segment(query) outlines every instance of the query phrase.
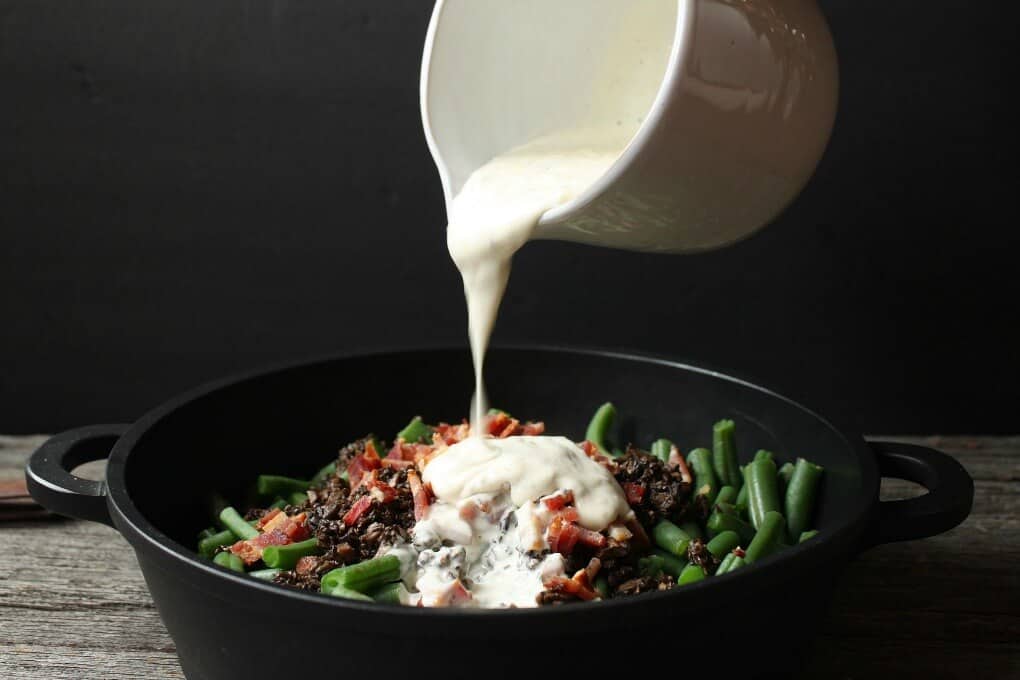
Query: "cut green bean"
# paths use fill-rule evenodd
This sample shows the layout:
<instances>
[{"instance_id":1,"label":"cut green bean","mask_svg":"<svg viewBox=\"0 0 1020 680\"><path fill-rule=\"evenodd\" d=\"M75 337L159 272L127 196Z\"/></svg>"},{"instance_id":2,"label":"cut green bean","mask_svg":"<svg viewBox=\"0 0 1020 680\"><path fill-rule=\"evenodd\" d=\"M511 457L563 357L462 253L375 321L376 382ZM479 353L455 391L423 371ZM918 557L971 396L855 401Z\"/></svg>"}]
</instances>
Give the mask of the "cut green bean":
<instances>
[{"instance_id":1,"label":"cut green bean","mask_svg":"<svg viewBox=\"0 0 1020 680\"><path fill-rule=\"evenodd\" d=\"M652 554L638 559L638 569L641 576L655 578L664 572L665 568L664 560L656 554Z\"/></svg>"},{"instance_id":2,"label":"cut green bean","mask_svg":"<svg viewBox=\"0 0 1020 680\"><path fill-rule=\"evenodd\" d=\"M680 558L686 558L687 550L689 544L692 539L690 535L668 520L662 520L653 527L653 537L655 544L664 550Z\"/></svg>"},{"instance_id":3,"label":"cut green bean","mask_svg":"<svg viewBox=\"0 0 1020 680\"><path fill-rule=\"evenodd\" d=\"M373 601L381 603L400 604L404 602L408 593L402 582L397 582L386 584L372 591L370 595Z\"/></svg>"},{"instance_id":4,"label":"cut green bean","mask_svg":"<svg viewBox=\"0 0 1020 680\"><path fill-rule=\"evenodd\" d=\"M755 531L753 527L734 513L723 512L717 509L709 518L707 522L708 535L713 538L727 531L732 531L736 532L740 539L741 545L748 545L755 535Z\"/></svg>"},{"instance_id":5,"label":"cut green bean","mask_svg":"<svg viewBox=\"0 0 1020 680\"><path fill-rule=\"evenodd\" d=\"M681 572L677 580L677 585L680 586L703 580L705 578L705 574L701 567L695 564L688 564Z\"/></svg>"},{"instance_id":6,"label":"cut green bean","mask_svg":"<svg viewBox=\"0 0 1020 680\"><path fill-rule=\"evenodd\" d=\"M818 530L809 530L801 533L798 540L798 543L802 543L811 539L818 535Z\"/></svg>"},{"instance_id":7,"label":"cut green bean","mask_svg":"<svg viewBox=\"0 0 1020 680\"><path fill-rule=\"evenodd\" d=\"M196 540L201 541L204 539L209 538L217 534L218 532L215 527L210 527L200 531Z\"/></svg>"},{"instance_id":8,"label":"cut green bean","mask_svg":"<svg viewBox=\"0 0 1020 680\"><path fill-rule=\"evenodd\" d=\"M714 501L718 488L715 474L712 463L712 454L708 449L696 448L688 454L687 462L694 476L694 487L696 495L704 495L710 503Z\"/></svg>"},{"instance_id":9,"label":"cut green bean","mask_svg":"<svg viewBox=\"0 0 1020 680\"><path fill-rule=\"evenodd\" d=\"M307 493L301 492L295 492L288 495L288 500L290 505L299 506L303 505L308 499Z\"/></svg>"},{"instance_id":10,"label":"cut green bean","mask_svg":"<svg viewBox=\"0 0 1020 680\"><path fill-rule=\"evenodd\" d=\"M750 564L774 552L785 533L785 520L781 513L774 511L767 511L755 536L746 549L744 559L746 563Z\"/></svg>"},{"instance_id":11,"label":"cut green bean","mask_svg":"<svg viewBox=\"0 0 1020 680\"><path fill-rule=\"evenodd\" d=\"M243 573L245 572L245 568L243 560L239 557L228 551L224 551L216 554L213 559L214 563L218 565L229 569L236 572Z\"/></svg>"},{"instance_id":12,"label":"cut green bean","mask_svg":"<svg viewBox=\"0 0 1020 680\"><path fill-rule=\"evenodd\" d=\"M220 514L219 518L223 525L232 532L239 539L246 540L254 538L259 535L258 530L244 520L242 516L232 507L227 506Z\"/></svg>"},{"instance_id":13,"label":"cut green bean","mask_svg":"<svg viewBox=\"0 0 1020 680\"><path fill-rule=\"evenodd\" d=\"M609 599L610 595L610 586L607 578L603 576L600 576L596 578L594 585L596 592L598 592L601 599Z\"/></svg>"},{"instance_id":14,"label":"cut green bean","mask_svg":"<svg viewBox=\"0 0 1020 680\"><path fill-rule=\"evenodd\" d=\"M727 573L730 573L744 566L746 562L746 557L736 556L732 562L727 570Z\"/></svg>"},{"instance_id":15,"label":"cut green bean","mask_svg":"<svg viewBox=\"0 0 1020 680\"><path fill-rule=\"evenodd\" d=\"M707 550L717 559L721 559L740 545L741 541L737 532L731 530L727 530L718 534L711 540L706 545Z\"/></svg>"},{"instance_id":16,"label":"cut green bean","mask_svg":"<svg viewBox=\"0 0 1020 680\"><path fill-rule=\"evenodd\" d=\"M757 451L753 460L757 461L760 460L769 460L775 462L773 453L767 450L762 449Z\"/></svg>"},{"instance_id":17,"label":"cut green bean","mask_svg":"<svg viewBox=\"0 0 1020 680\"><path fill-rule=\"evenodd\" d=\"M739 490L736 500L734 504L741 515L746 518L748 509L748 487L746 483L746 466L741 466L740 469L742 480L744 482Z\"/></svg>"},{"instance_id":18,"label":"cut green bean","mask_svg":"<svg viewBox=\"0 0 1020 680\"><path fill-rule=\"evenodd\" d=\"M747 467L746 475L747 479L749 511L752 525L759 530L766 513L772 511L779 512L782 508L779 498L776 477L776 465L771 459L754 460Z\"/></svg>"},{"instance_id":19,"label":"cut green bean","mask_svg":"<svg viewBox=\"0 0 1020 680\"><path fill-rule=\"evenodd\" d=\"M278 496L268 507L268 509L278 509L283 510L288 504L287 500Z\"/></svg>"},{"instance_id":20,"label":"cut green bean","mask_svg":"<svg viewBox=\"0 0 1020 680\"><path fill-rule=\"evenodd\" d=\"M397 433L397 438L409 443L430 443L432 440L432 428L423 422L421 416L415 416L401 431ZM489 409L489 415L491 416L494 409Z\"/></svg>"},{"instance_id":21,"label":"cut green bean","mask_svg":"<svg viewBox=\"0 0 1020 680\"><path fill-rule=\"evenodd\" d=\"M271 581L283 570L276 568L268 568L249 572L247 573L251 576L262 580Z\"/></svg>"},{"instance_id":22,"label":"cut green bean","mask_svg":"<svg viewBox=\"0 0 1020 680\"><path fill-rule=\"evenodd\" d=\"M201 556L208 558L212 558L216 548L226 545L234 544L237 540L237 536L230 530L225 530L202 539L198 542L198 551Z\"/></svg>"},{"instance_id":23,"label":"cut green bean","mask_svg":"<svg viewBox=\"0 0 1020 680\"><path fill-rule=\"evenodd\" d=\"M398 580L400 576L400 560L394 555L386 555L343 567L333 570L324 575L321 581L322 590L326 592L337 586L361 592L367 592L390 582Z\"/></svg>"},{"instance_id":24,"label":"cut green bean","mask_svg":"<svg viewBox=\"0 0 1020 680\"><path fill-rule=\"evenodd\" d=\"M725 573L729 569L731 564L733 560L737 557L735 553L730 552L723 557L721 561L716 570L715 575L721 575Z\"/></svg>"},{"instance_id":25,"label":"cut green bean","mask_svg":"<svg viewBox=\"0 0 1020 680\"><path fill-rule=\"evenodd\" d=\"M585 439L591 442L604 455L617 458L618 454L608 439L608 434L615 422L617 415L615 406L610 402L606 402L597 409L586 430Z\"/></svg>"},{"instance_id":26,"label":"cut green bean","mask_svg":"<svg viewBox=\"0 0 1020 680\"><path fill-rule=\"evenodd\" d=\"M677 578L687 564L687 561L676 556L660 548L653 549L653 554L662 560L662 571L671 576Z\"/></svg>"},{"instance_id":27,"label":"cut green bean","mask_svg":"<svg viewBox=\"0 0 1020 680\"><path fill-rule=\"evenodd\" d=\"M791 540L797 540L802 532L806 531L809 527L814 509L819 483L824 469L802 458L798 458L786 494L784 507L788 523L788 535Z\"/></svg>"},{"instance_id":28,"label":"cut green bean","mask_svg":"<svg viewBox=\"0 0 1020 680\"><path fill-rule=\"evenodd\" d=\"M781 465L777 471L777 488L780 499L785 499L785 496L787 488L795 467L793 463L788 462Z\"/></svg>"},{"instance_id":29,"label":"cut green bean","mask_svg":"<svg viewBox=\"0 0 1020 680\"><path fill-rule=\"evenodd\" d=\"M258 475L256 488L259 495L269 497L280 496L286 498L293 493L306 491L310 485L309 481L301 480L283 476L273 475Z\"/></svg>"},{"instance_id":30,"label":"cut green bean","mask_svg":"<svg viewBox=\"0 0 1020 680\"><path fill-rule=\"evenodd\" d=\"M668 463L671 450L674 446L673 442L667 439L657 439L651 446L650 451L651 455L659 459L664 463Z\"/></svg>"},{"instance_id":31,"label":"cut green bean","mask_svg":"<svg viewBox=\"0 0 1020 680\"><path fill-rule=\"evenodd\" d=\"M695 521L691 520L687 520L680 523L679 527L693 539L704 539L704 533L700 525Z\"/></svg>"},{"instance_id":32,"label":"cut green bean","mask_svg":"<svg viewBox=\"0 0 1020 680\"><path fill-rule=\"evenodd\" d=\"M270 545L263 550L262 559L267 567L288 570L294 568L300 558L314 554L318 549L317 539L313 537L304 541L283 545Z\"/></svg>"},{"instance_id":33,"label":"cut green bean","mask_svg":"<svg viewBox=\"0 0 1020 680\"><path fill-rule=\"evenodd\" d=\"M336 472L336 461L332 461L321 468L313 477L309 486L317 486L321 484Z\"/></svg>"},{"instance_id":34,"label":"cut green bean","mask_svg":"<svg viewBox=\"0 0 1020 680\"><path fill-rule=\"evenodd\" d=\"M739 490L743 482L740 475L735 442L735 423L731 420L725 419L713 424L713 450L712 457L715 474L721 484L732 486Z\"/></svg>"},{"instance_id":35,"label":"cut green bean","mask_svg":"<svg viewBox=\"0 0 1020 680\"><path fill-rule=\"evenodd\" d=\"M737 499L738 493L734 487L727 485L719 489L719 491L715 499L715 504L722 503L734 504Z\"/></svg>"},{"instance_id":36,"label":"cut green bean","mask_svg":"<svg viewBox=\"0 0 1020 680\"><path fill-rule=\"evenodd\" d=\"M335 586L327 590L322 590L327 594L334 597L359 601L371 602L373 601L371 597L363 593L340 586Z\"/></svg>"}]
</instances>

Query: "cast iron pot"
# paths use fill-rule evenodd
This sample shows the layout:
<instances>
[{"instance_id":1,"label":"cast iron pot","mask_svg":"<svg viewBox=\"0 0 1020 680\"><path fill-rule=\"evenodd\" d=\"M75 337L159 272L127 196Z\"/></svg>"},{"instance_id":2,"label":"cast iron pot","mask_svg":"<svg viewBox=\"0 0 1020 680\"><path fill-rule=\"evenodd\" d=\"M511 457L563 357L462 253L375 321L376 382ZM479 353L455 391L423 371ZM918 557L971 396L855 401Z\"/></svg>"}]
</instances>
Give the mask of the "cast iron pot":
<instances>
[{"instance_id":1,"label":"cast iron pot","mask_svg":"<svg viewBox=\"0 0 1020 680\"><path fill-rule=\"evenodd\" d=\"M196 532L210 523L210 500L216 492L239 504L246 486L261 472L306 476L332 458L339 446L368 432L393 434L415 413L433 421L458 419L465 413L473 381L467 352L448 350L415 351L331 359L282 368L200 388L150 412L133 425L98 425L55 435L33 455L26 473L33 498L56 513L113 525L131 543L160 615L175 643L188 680L315 678L514 677L553 669L559 677L601 677L611 669L687 676L700 670L744 675L787 674L796 669L822 619L841 571L856 554L879 543L932 536L958 525L970 511L973 483L959 463L938 451L900 443L870 442L840 431L804 407L760 387L718 373L669 361L601 352L540 349L502 349L491 352L485 377L499 406L521 417L545 420L549 431L579 439L596 405L611 398L624 415L623 438L646 445L655 436L667 436L687 449L710 441L712 423L724 416L736 420L739 452L745 461L759 448L771 449L783 460L804 455L826 468L816 523L820 536L737 572L671 591L615 600L536 609L475 611L424 609L353 602L287 589L219 568L194 553ZM906 501L878 502L881 475L913 480L930 489L927 495ZM82 480L69 473L77 464L109 456L105 483Z\"/></svg>"}]
</instances>

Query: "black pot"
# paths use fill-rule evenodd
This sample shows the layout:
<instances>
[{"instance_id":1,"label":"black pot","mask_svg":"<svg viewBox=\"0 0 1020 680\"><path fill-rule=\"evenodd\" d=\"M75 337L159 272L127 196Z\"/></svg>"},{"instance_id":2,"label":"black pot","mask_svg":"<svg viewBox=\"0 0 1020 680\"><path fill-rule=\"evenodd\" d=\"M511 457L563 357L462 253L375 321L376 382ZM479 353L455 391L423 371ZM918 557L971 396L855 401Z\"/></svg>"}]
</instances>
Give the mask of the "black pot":
<instances>
[{"instance_id":1,"label":"black pot","mask_svg":"<svg viewBox=\"0 0 1020 680\"><path fill-rule=\"evenodd\" d=\"M712 422L727 416L737 422L737 444L745 460L759 447L775 451L781 460L804 456L826 467L817 519L820 536L737 572L674 590L603 602L524 610L440 610L357 603L283 588L219 568L194 553L196 531L207 525L213 493L239 503L245 488L260 471L305 476L335 455L338 446L368 432L393 433L415 413L429 420L457 420L465 413L473 379L465 351L432 350L333 359L283 368L201 388L152 411L133 425L95 425L54 436L33 455L26 473L32 497L54 512L113 525L131 542L160 615L177 646L183 670L189 679L342 677L395 678L421 673L451 677L508 677L554 669L572 677L600 677L613 667L684 676L700 670L712 676L786 674L796 669L822 619L841 570L858 552L880 543L935 535L954 527L969 514L973 482L958 462L940 452L908 444L872 442L842 432L804 407L760 387L721 374L668 361L606 353L539 349L493 350L485 376L498 405L521 417L545 420L549 431L579 439L596 405L611 398L624 414L624 437L646 445L653 436L668 436L686 449L710 441ZM913 480L930 489L928 495L905 501L879 502L880 475ZM109 456L106 483L79 480L67 472L79 463Z\"/></svg>"}]
</instances>

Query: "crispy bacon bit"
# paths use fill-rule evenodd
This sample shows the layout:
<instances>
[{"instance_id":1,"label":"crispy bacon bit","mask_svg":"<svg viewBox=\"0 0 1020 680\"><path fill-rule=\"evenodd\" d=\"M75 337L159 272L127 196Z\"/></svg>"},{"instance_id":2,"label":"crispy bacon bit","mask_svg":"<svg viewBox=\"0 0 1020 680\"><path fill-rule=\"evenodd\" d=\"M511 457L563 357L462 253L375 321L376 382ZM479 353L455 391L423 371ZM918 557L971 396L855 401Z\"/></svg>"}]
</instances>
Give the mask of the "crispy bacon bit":
<instances>
[{"instance_id":1,"label":"crispy bacon bit","mask_svg":"<svg viewBox=\"0 0 1020 680\"><path fill-rule=\"evenodd\" d=\"M733 550L733 553L737 556L742 558L746 556L745 550L741 547L738 546L738 547Z\"/></svg>"},{"instance_id":2,"label":"crispy bacon bit","mask_svg":"<svg viewBox=\"0 0 1020 680\"><path fill-rule=\"evenodd\" d=\"M397 470L408 469L414 466L414 462L411 460L394 459L386 456L381 462L383 468L385 468Z\"/></svg>"},{"instance_id":3,"label":"crispy bacon bit","mask_svg":"<svg viewBox=\"0 0 1020 680\"><path fill-rule=\"evenodd\" d=\"M263 551L267 546L274 545L285 545L293 542L281 531L276 530L267 533L263 533L252 539L239 541L230 547L230 551L241 558L248 567L261 559Z\"/></svg>"},{"instance_id":4,"label":"crispy bacon bit","mask_svg":"<svg viewBox=\"0 0 1020 680\"><path fill-rule=\"evenodd\" d=\"M545 431L545 426L544 422L533 422L529 421L523 425L521 434L528 436L537 436L543 434Z\"/></svg>"},{"instance_id":5,"label":"crispy bacon bit","mask_svg":"<svg viewBox=\"0 0 1020 680\"><path fill-rule=\"evenodd\" d=\"M456 425L452 425L447 423L441 423L436 426L433 436L434 443L441 443L449 446L468 438L470 427L466 420L461 423Z\"/></svg>"},{"instance_id":6,"label":"crispy bacon bit","mask_svg":"<svg viewBox=\"0 0 1020 680\"><path fill-rule=\"evenodd\" d=\"M379 469L382 464L380 457L376 452L373 444L369 441L365 448L365 453L358 455L352 460L347 469L351 487L354 488L358 487L368 472Z\"/></svg>"},{"instance_id":7,"label":"crispy bacon bit","mask_svg":"<svg viewBox=\"0 0 1020 680\"><path fill-rule=\"evenodd\" d=\"M371 507L373 499L371 495L365 495L358 499L342 519L345 525L350 526L354 525L367 510Z\"/></svg>"},{"instance_id":8,"label":"crispy bacon bit","mask_svg":"<svg viewBox=\"0 0 1020 680\"><path fill-rule=\"evenodd\" d=\"M689 468L685 460L675 444L671 446L668 461L669 465L678 467L680 472L682 481L689 484L693 478Z\"/></svg>"},{"instance_id":9,"label":"crispy bacon bit","mask_svg":"<svg viewBox=\"0 0 1020 680\"><path fill-rule=\"evenodd\" d=\"M600 533L581 527L577 527L578 535L578 541L588 546L595 548L602 548L607 544L607 540L605 536Z\"/></svg>"},{"instance_id":10,"label":"crispy bacon bit","mask_svg":"<svg viewBox=\"0 0 1020 680\"><path fill-rule=\"evenodd\" d=\"M370 495L382 504L390 503L396 499L398 495L397 489L377 479L373 479L369 486L370 491Z\"/></svg>"},{"instance_id":11,"label":"crispy bacon bit","mask_svg":"<svg viewBox=\"0 0 1020 680\"><path fill-rule=\"evenodd\" d=\"M423 519L430 504L430 490L422 482L416 470L408 470L407 475L408 484L411 490L414 504L414 516L416 521Z\"/></svg>"},{"instance_id":12,"label":"crispy bacon bit","mask_svg":"<svg viewBox=\"0 0 1020 680\"><path fill-rule=\"evenodd\" d=\"M600 455L597 446L589 440L584 440L578 445L584 452L587 456L593 458Z\"/></svg>"},{"instance_id":13,"label":"crispy bacon bit","mask_svg":"<svg viewBox=\"0 0 1020 680\"><path fill-rule=\"evenodd\" d=\"M306 539L309 535L309 531L306 525L307 514L303 512L292 517L280 512L262 527L263 533L272 533L277 532L281 533L291 541L298 541Z\"/></svg>"},{"instance_id":14,"label":"crispy bacon bit","mask_svg":"<svg viewBox=\"0 0 1020 680\"><path fill-rule=\"evenodd\" d=\"M584 570L588 584L593 583L601 568L601 560L593 556Z\"/></svg>"},{"instance_id":15,"label":"crispy bacon bit","mask_svg":"<svg viewBox=\"0 0 1020 680\"><path fill-rule=\"evenodd\" d=\"M275 519L279 515L284 513L278 508L274 508L268 512L260 519L255 527L261 531L271 521Z\"/></svg>"},{"instance_id":16,"label":"crispy bacon bit","mask_svg":"<svg viewBox=\"0 0 1020 680\"><path fill-rule=\"evenodd\" d=\"M563 592L574 596L582 600L593 600L599 598L598 593L585 583L586 579L584 570L580 570L574 577L569 579L561 576L553 577L544 582L546 589L555 592ZM581 574L581 578L577 577Z\"/></svg>"},{"instance_id":17,"label":"crispy bacon bit","mask_svg":"<svg viewBox=\"0 0 1020 680\"><path fill-rule=\"evenodd\" d=\"M573 504L575 500L572 490L565 490L546 497L542 501L546 508L552 511L557 511L561 510L567 506Z\"/></svg>"},{"instance_id":18,"label":"crispy bacon bit","mask_svg":"<svg viewBox=\"0 0 1020 680\"><path fill-rule=\"evenodd\" d=\"M631 482L626 482L622 484L628 504L633 505L639 505L642 501L646 493L646 489L643 485Z\"/></svg>"}]
</instances>

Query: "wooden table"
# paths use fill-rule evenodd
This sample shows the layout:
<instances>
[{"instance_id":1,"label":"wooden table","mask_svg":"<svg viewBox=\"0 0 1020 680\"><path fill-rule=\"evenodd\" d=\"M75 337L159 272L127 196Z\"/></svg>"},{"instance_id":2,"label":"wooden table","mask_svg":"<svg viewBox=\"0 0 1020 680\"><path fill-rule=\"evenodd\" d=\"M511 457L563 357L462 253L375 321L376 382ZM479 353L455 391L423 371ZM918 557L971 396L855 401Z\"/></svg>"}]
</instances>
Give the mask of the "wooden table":
<instances>
[{"instance_id":1,"label":"wooden table","mask_svg":"<svg viewBox=\"0 0 1020 680\"><path fill-rule=\"evenodd\" d=\"M847 571L819 637L808 670L808 677L843 678L920 677L924 678L1020 678L1020 437L930 437L899 439L935 446L957 457L975 479L976 491L973 513L964 524L947 534L926 540L882 546L862 555ZM128 544L114 530L99 524L53 518L0 523L0 669L4 678L77 679L182 678L173 643L160 622ZM0 437L0 482L19 477L25 460L43 437ZM889 480L883 484L883 499L917 495L915 486Z\"/></svg>"}]
</instances>

